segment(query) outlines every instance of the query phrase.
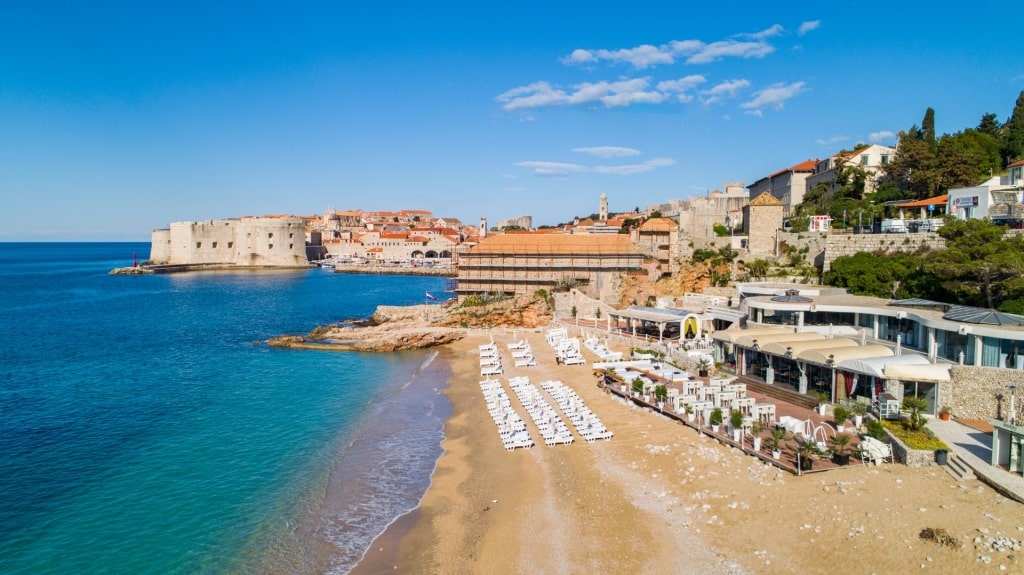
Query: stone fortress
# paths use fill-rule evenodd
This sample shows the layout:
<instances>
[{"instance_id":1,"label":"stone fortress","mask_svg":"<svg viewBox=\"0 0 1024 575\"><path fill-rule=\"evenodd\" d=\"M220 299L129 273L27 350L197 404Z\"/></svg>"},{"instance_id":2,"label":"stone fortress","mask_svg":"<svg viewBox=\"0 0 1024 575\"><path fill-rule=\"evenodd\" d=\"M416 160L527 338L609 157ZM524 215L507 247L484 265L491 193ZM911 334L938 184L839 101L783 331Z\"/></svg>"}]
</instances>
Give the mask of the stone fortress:
<instances>
[{"instance_id":1,"label":"stone fortress","mask_svg":"<svg viewBox=\"0 0 1024 575\"><path fill-rule=\"evenodd\" d=\"M285 216L281 217L250 217L192 222L173 222L168 229L157 229L152 232L150 264L161 266L200 266L277 267L307 266L305 221L300 217Z\"/></svg>"}]
</instances>

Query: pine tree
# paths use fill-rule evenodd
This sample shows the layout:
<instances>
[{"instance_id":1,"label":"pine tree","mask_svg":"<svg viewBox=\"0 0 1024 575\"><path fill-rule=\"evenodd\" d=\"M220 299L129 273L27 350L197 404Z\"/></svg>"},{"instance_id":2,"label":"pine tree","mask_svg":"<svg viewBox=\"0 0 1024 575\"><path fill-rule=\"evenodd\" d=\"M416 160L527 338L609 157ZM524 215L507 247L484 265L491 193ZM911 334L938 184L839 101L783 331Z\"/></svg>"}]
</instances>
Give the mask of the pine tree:
<instances>
[{"instance_id":1,"label":"pine tree","mask_svg":"<svg viewBox=\"0 0 1024 575\"><path fill-rule=\"evenodd\" d=\"M989 135L996 138L1000 138L1001 126L998 121L996 114L988 113L983 115L978 125L977 130L982 133Z\"/></svg>"},{"instance_id":2,"label":"pine tree","mask_svg":"<svg viewBox=\"0 0 1024 575\"><path fill-rule=\"evenodd\" d=\"M1022 90L1018 97L1012 114L1009 119L1003 127L1004 135L1002 154L1004 161L1004 166L1017 160L1024 159L1024 90Z\"/></svg>"}]
</instances>

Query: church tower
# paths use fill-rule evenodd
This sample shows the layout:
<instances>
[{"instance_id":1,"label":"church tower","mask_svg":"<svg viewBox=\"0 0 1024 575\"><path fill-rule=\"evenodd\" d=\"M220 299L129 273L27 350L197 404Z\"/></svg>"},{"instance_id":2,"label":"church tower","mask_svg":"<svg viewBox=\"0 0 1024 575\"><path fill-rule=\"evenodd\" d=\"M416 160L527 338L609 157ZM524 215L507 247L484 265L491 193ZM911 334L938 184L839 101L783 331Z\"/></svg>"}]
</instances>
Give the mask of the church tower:
<instances>
[{"instance_id":1,"label":"church tower","mask_svg":"<svg viewBox=\"0 0 1024 575\"><path fill-rule=\"evenodd\" d=\"M482 240L486 238L487 234L487 221L485 216L482 216L480 220L480 226L479 239Z\"/></svg>"},{"instance_id":2,"label":"church tower","mask_svg":"<svg viewBox=\"0 0 1024 575\"><path fill-rule=\"evenodd\" d=\"M608 201L606 193L602 193L600 197L599 212L599 220L603 222L607 222L608 218Z\"/></svg>"}]
</instances>

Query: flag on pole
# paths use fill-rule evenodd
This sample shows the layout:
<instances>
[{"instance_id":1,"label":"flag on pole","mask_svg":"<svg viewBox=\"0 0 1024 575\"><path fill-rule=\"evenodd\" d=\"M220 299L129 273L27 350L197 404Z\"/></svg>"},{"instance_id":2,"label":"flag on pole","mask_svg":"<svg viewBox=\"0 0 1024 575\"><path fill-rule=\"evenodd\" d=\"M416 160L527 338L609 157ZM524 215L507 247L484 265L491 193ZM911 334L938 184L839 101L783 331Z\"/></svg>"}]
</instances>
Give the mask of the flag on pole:
<instances>
[{"instance_id":1,"label":"flag on pole","mask_svg":"<svg viewBox=\"0 0 1024 575\"><path fill-rule=\"evenodd\" d=\"M429 299L435 301L439 301L437 297L432 294L428 291L426 293L425 291L425 296Z\"/></svg>"}]
</instances>

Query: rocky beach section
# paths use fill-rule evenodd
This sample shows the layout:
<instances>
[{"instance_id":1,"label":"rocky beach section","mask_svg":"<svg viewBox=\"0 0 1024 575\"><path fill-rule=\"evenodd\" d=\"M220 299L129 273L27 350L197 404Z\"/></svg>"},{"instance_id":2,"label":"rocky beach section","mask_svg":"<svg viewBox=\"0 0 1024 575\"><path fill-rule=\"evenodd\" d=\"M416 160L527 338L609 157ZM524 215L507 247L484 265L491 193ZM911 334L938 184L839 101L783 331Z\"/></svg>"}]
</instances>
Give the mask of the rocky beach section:
<instances>
[{"instance_id":1,"label":"rocky beach section","mask_svg":"<svg viewBox=\"0 0 1024 575\"><path fill-rule=\"evenodd\" d=\"M267 343L273 347L336 351L365 351L386 352L424 348L453 343L466 337L469 329L490 328L533 328L547 325L552 319L549 301L531 295L517 298L506 298L488 302L471 301L460 304L453 300L440 304L425 304L409 306L379 306L368 319L356 319L316 328L306 335L284 335L272 338Z\"/></svg>"}]
</instances>

